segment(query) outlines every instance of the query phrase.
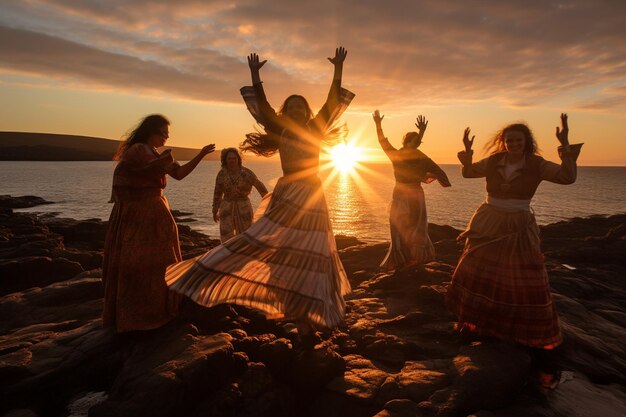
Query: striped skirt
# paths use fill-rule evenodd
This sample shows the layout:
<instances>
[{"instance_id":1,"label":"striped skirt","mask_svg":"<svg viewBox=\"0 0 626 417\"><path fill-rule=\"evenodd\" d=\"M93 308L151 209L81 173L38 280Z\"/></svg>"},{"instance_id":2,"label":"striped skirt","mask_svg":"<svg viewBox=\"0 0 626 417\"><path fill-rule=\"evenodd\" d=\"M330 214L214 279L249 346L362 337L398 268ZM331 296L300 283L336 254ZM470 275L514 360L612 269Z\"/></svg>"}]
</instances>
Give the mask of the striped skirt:
<instances>
[{"instance_id":1,"label":"striped skirt","mask_svg":"<svg viewBox=\"0 0 626 417\"><path fill-rule=\"evenodd\" d=\"M273 192L265 196L255 215L255 222L247 230L201 256L172 265L167 269L166 281L170 288L188 296L197 303L207 306L229 303L237 304L259 309L272 318L287 318L307 321L313 324L329 328L337 326L343 320L345 304L343 296L350 292L350 285L338 255L320 179L315 176L304 179L292 180L287 177L280 178Z\"/></svg>"},{"instance_id":2,"label":"striped skirt","mask_svg":"<svg viewBox=\"0 0 626 417\"><path fill-rule=\"evenodd\" d=\"M380 266L382 270L390 271L411 265L425 263L434 259L435 251L428 234L428 226L424 192L419 184L410 184L396 183L393 192L393 198L390 210L390 225L391 243L388 251Z\"/></svg>"},{"instance_id":3,"label":"striped skirt","mask_svg":"<svg viewBox=\"0 0 626 417\"><path fill-rule=\"evenodd\" d=\"M464 327L481 333L517 342L531 347L552 348L560 344L562 340L558 317L553 303L543 256L540 250L538 228L533 214L528 211L505 211L488 204L482 204L473 216L467 229L459 238L466 238L465 249L453 275L453 279L446 296L448 306L457 316L460 329Z\"/></svg>"}]
</instances>

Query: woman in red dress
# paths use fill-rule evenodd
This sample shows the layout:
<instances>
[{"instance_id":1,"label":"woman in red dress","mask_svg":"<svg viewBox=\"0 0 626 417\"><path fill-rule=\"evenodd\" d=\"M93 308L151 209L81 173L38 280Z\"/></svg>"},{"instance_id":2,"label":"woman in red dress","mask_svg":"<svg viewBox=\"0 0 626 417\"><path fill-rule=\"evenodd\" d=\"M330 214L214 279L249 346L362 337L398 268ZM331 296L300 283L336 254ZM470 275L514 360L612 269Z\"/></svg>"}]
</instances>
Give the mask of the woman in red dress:
<instances>
[{"instance_id":1,"label":"woman in red dress","mask_svg":"<svg viewBox=\"0 0 626 417\"><path fill-rule=\"evenodd\" d=\"M103 271L104 296L103 321L104 327L114 327L117 332L158 328L176 316L181 296L169 290L164 279L166 267L170 264L181 260L177 227L162 191L166 184L166 174L178 180L185 178L206 155L214 151L214 145L207 145L190 161L183 165L178 164L173 158L169 149L159 153L156 149L164 145L169 136L169 121L162 115L151 115L144 118L120 146L115 158L120 161L114 171L112 198L114 204L109 221L104 250Z\"/></svg>"}]
</instances>

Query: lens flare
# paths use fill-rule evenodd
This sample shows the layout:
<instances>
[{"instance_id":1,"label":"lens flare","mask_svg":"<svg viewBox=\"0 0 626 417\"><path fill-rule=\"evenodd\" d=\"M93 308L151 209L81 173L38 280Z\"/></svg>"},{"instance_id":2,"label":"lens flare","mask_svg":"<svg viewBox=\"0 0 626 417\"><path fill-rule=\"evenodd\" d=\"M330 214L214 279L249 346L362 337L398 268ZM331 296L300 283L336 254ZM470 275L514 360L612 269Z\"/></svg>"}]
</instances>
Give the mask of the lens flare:
<instances>
[{"instance_id":1,"label":"lens flare","mask_svg":"<svg viewBox=\"0 0 626 417\"><path fill-rule=\"evenodd\" d=\"M361 148L349 143L342 143L335 146L329 150L331 162L334 168L339 171L345 173L355 170L356 166L363 158L363 153Z\"/></svg>"}]
</instances>

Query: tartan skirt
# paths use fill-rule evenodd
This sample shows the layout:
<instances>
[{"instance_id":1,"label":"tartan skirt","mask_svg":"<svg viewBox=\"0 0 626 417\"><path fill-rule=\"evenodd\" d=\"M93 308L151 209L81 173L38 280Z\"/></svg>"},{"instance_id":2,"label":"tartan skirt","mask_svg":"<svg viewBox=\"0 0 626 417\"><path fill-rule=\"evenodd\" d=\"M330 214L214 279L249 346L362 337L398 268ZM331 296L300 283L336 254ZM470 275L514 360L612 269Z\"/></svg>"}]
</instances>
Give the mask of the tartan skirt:
<instances>
[{"instance_id":1,"label":"tartan skirt","mask_svg":"<svg viewBox=\"0 0 626 417\"><path fill-rule=\"evenodd\" d=\"M406 266L425 263L434 259L435 250L428 234L428 228L427 215L424 192L420 184L412 184L396 183L394 188L390 211L390 225L391 243L387 253L380 266L383 270L390 271L402 268Z\"/></svg>"},{"instance_id":2,"label":"tartan skirt","mask_svg":"<svg viewBox=\"0 0 626 417\"><path fill-rule=\"evenodd\" d=\"M514 341L530 347L553 348L560 344L562 340L558 317L552 298L543 256L540 250L539 231L533 214L529 211L506 211L485 203L474 214L466 231L458 237L466 239L464 251L454 272L452 281L445 298L450 310L457 315L460 328L466 327L479 333Z\"/></svg>"},{"instance_id":3,"label":"tartan skirt","mask_svg":"<svg viewBox=\"0 0 626 417\"><path fill-rule=\"evenodd\" d=\"M343 296L350 292L350 286L344 269L339 258L321 183L317 176L297 179L280 178L273 192L265 196L255 215L255 221L247 230L201 256L172 265L167 270L165 279L170 288L188 296L197 303L207 306L229 303L243 305L261 310L270 318L287 318L307 321L313 324L328 328L336 327L344 318L345 305Z\"/></svg>"}]
</instances>

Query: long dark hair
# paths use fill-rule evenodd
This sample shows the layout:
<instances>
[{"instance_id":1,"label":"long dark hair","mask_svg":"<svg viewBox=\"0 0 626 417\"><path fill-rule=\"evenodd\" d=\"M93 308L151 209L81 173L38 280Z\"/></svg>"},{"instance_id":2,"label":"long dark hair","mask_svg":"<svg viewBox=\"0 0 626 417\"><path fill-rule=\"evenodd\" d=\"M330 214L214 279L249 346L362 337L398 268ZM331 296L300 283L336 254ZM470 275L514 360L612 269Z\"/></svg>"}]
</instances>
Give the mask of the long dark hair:
<instances>
[{"instance_id":1,"label":"long dark hair","mask_svg":"<svg viewBox=\"0 0 626 417\"><path fill-rule=\"evenodd\" d=\"M229 153L233 153L236 155L238 162L238 166L242 168L242 160L241 156L236 148L230 147L229 148L225 148L222 150L220 155L221 167L226 167L227 163L227 158Z\"/></svg>"},{"instance_id":2,"label":"long dark hair","mask_svg":"<svg viewBox=\"0 0 626 417\"><path fill-rule=\"evenodd\" d=\"M524 154L539 154L539 150L536 141L530 128L524 123L514 123L507 126L497 132L489 141L485 146L485 150L489 153L492 154L506 151L505 140L505 136L508 132L515 131L520 132L524 135L525 139Z\"/></svg>"},{"instance_id":3,"label":"long dark hair","mask_svg":"<svg viewBox=\"0 0 626 417\"><path fill-rule=\"evenodd\" d=\"M168 119L162 115L158 114L152 114L142 119L136 127L128 133L126 134L126 138L119 146L113 158L115 160L120 160L124 152L129 148L136 143L146 143L149 138L152 134L159 133L164 126L171 125Z\"/></svg>"},{"instance_id":4,"label":"long dark hair","mask_svg":"<svg viewBox=\"0 0 626 417\"><path fill-rule=\"evenodd\" d=\"M246 139L240 145L239 149L243 152L251 152L260 156L269 157L273 155L278 151L279 145L279 139L282 132L275 132L264 129L264 131L258 130L255 132L246 134ZM331 128L324 132L322 127L318 127L324 137L323 140L330 143L337 143L343 141L348 131L345 123ZM288 117L285 113L290 100L295 99L300 99L305 103L308 117L306 123L310 122L313 118L313 111L308 102L302 95L294 94L285 99L278 112L278 117L283 118Z\"/></svg>"}]
</instances>

